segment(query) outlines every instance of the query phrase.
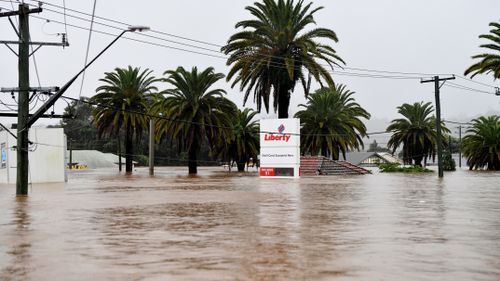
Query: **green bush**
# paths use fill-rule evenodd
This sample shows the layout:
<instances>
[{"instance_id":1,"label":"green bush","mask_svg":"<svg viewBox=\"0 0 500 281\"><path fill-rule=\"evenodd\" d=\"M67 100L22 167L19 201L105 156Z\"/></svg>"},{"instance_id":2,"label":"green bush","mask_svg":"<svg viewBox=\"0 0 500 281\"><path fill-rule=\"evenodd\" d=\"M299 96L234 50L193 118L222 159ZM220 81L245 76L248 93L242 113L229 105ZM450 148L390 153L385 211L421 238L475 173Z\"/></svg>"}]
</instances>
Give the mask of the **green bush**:
<instances>
[{"instance_id":1,"label":"green bush","mask_svg":"<svg viewBox=\"0 0 500 281\"><path fill-rule=\"evenodd\" d=\"M431 170L418 166L403 167L398 163L388 163L379 165L380 172L390 173L391 172L414 173L427 173L432 172Z\"/></svg>"},{"instance_id":2,"label":"green bush","mask_svg":"<svg viewBox=\"0 0 500 281\"><path fill-rule=\"evenodd\" d=\"M138 162L137 163L136 166L148 166L149 164L149 157L144 155L136 155L133 160Z\"/></svg>"},{"instance_id":3,"label":"green bush","mask_svg":"<svg viewBox=\"0 0 500 281\"><path fill-rule=\"evenodd\" d=\"M455 161L452 157L451 153L448 151L444 153L443 158L443 170L446 171L455 171L456 169L456 165Z\"/></svg>"}]
</instances>

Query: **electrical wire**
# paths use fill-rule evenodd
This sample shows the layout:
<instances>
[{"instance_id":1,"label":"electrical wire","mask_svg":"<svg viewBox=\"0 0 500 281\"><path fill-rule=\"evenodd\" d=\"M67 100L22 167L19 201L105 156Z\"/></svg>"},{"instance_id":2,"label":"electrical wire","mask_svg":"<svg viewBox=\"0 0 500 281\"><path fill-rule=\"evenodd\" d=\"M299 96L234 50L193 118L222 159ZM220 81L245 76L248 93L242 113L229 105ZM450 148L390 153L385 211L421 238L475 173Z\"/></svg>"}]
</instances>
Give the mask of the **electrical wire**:
<instances>
[{"instance_id":1,"label":"electrical wire","mask_svg":"<svg viewBox=\"0 0 500 281\"><path fill-rule=\"evenodd\" d=\"M413 76L417 75L422 76L445 75L443 74L432 74L428 73L408 72L381 70L370 69L360 68L338 67L342 69L347 69L365 72L383 73L392 74L409 75ZM160 40L166 41L172 43L194 48L217 53L219 54L222 52L219 50L215 50L193 45L166 39L155 36L150 35L141 33L140 36L143 36ZM98 22L94 22L107 27L116 29L123 30L124 28L113 26ZM129 24L108 19L102 17L98 17L98 18L112 22L116 22L120 24L129 26ZM202 41L191 39L186 37L178 36L174 36L180 38L192 41L196 41L206 43ZM269 58L279 58L279 56L261 54L261 56ZM90 20L81 17L70 15L70 17L76 18L84 21L88 21ZM370 77L370 74L358 74L354 76L361 77ZM81 14L92 16L86 13L80 12L81 11L71 10ZM320 66L327 67L332 67L332 65L323 64L319 64ZM393 79L412 79L405 77L397 77ZM222 45L209 43L214 46L222 47ZM172 35L172 34L161 32L157 32L161 34ZM61 13L47 8L45 9L57 13ZM379 78L391 78L393 77L382 76ZM285 66L283 63L280 65ZM225 56L224 59L228 59ZM416 78L422 78L421 76Z\"/></svg>"},{"instance_id":2,"label":"electrical wire","mask_svg":"<svg viewBox=\"0 0 500 281\"><path fill-rule=\"evenodd\" d=\"M66 18L66 11L70 11L79 14L91 17L91 23L96 18L109 22L125 26L129 26L131 25L121 21L95 15L95 11L91 14L76 10L67 8L64 0L63 1L63 6L44 1L28 0L29 1L37 3L41 3L59 9L63 10L63 14ZM365 72L410 75L426 76L443 75L445 74L436 74L417 72L407 72L383 70L351 67L342 67L343 69L347 69ZM220 48L222 45L199 40L173 34L154 30L151 30L152 32L163 35L185 40L202 44L213 46ZM465 80L485 86L494 88L496 87L470 79L459 75L455 75L458 77ZM195 48L199 48L201 47L169 40L169 42ZM123 28L121 28L107 24L95 22L111 28L123 30ZM362 77L379 78L376 76L365 76L362 74L357 73L352 76ZM410 78L394 77L389 77L383 76L382 78L404 79L408 79ZM61 12L51 9L44 8L60 15ZM81 17L73 16L81 20L89 21L89 20ZM205 50L219 52L214 50L203 48ZM163 38L153 37L152 38L163 40ZM65 27L67 30L66 23L66 19L65 22ZM326 64L321 66L327 66Z\"/></svg>"},{"instance_id":3,"label":"electrical wire","mask_svg":"<svg viewBox=\"0 0 500 281\"><path fill-rule=\"evenodd\" d=\"M64 22L66 41L68 41L68 35L67 26L66 22L67 24L66 11L66 2L65 0L61 0L63 1L63 8L62 6L63 10Z\"/></svg>"},{"instance_id":4,"label":"electrical wire","mask_svg":"<svg viewBox=\"0 0 500 281\"><path fill-rule=\"evenodd\" d=\"M113 109L119 112L123 112L145 116L147 117L179 123L183 123L219 129L234 130L234 128L227 126L214 125L202 123L194 121L174 119L163 116L154 115L149 113L142 112L130 110L125 110L118 107L101 104L90 101L79 100L75 98L69 97L63 95L61 98L73 101L78 103L79 102L99 107L104 108ZM309 134L291 133L287 133L290 135L315 136L346 136L351 134ZM364 134L368 136L371 135L385 134L388 132L371 132ZM265 131L260 131L260 134L271 133L275 133L277 132Z\"/></svg>"},{"instance_id":5,"label":"electrical wire","mask_svg":"<svg viewBox=\"0 0 500 281\"><path fill-rule=\"evenodd\" d=\"M359 73L351 72L327 70L328 73L344 76L367 78L391 79L400 80L419 80L424 77L410 77L406 76L384 75L379 75ZM154 46L177 50L179 51L197 54L215 58L227 60L227 56L216 55L185 49L167 45L154 42L141 40L125 36L123 36L124 39ZM118 35L111 33L94 29L93 32L105 35L116 37ZM63 24L59 21L55 20L37 16L31 16L34 18L42 20L48 20L59 24ZM283 63L270 63L269 65L284 69L286 65ZM67 23L67 25L75 28L84 30L88 30L87 28L72 24ZM299 67L295 68L298 69Z\"/></svg>"},{"instance_id":6,"label":"electrical wire","mask_svg":"<svg viewBox=\"0 0 500 281\"><path fill-rule=\"evenodd\" d=\"M458 89L467 91L480 93L482 94L495 95L495 93L481 90L473 88L458 84L450 82L447 82L443 85L445 86Z\"/></svg>"},{"instance_id":7,"label":"electrical wire","mask_svg":"<svg viewBox=\"0 0 500 281\"><path fill-rule=\"evenodd\" d=\"M343 76L367 78L396 79L420 79L423 77L418 77L402 76L405 75L421 75L429 76L434 75L429 73L407 72L380 70L360 68L356 68L342 67L345 69L349 69L361 71L366 71L378 73L403 74L398 76L394 75L366 74L368 73L356 73L341 71L327 71L330 73ZM224 59L228 58L225 56L215 56L210 54L169 46L147 41L140 40L124 37L127 39L144 43L161 47L169 48L192 53ZM221 52L201 47L170 40L166 40L169 42L186 46L210 51L219 53ZM103 17L99 17L94 15L96 17L108 21L118 23L122 25L129 25L125 23L108 19ZM275 62L270 65L283 68L287 67L284 63L278 64ZM123 30L124 29L118 27L96 22L97 23L111 28ZM64 9L66 7L55 5L43 1L41 2L49 5ZM100 31L95 31L98 33L104 34L112 36L117 36L108 32ZM75 12L89 16L93 16L93 15L75 10L67 9ZM87 19L70 15L70 16L81 20L90 21ZM89 30L79 26L73 25L69 25L79 29ZM165 40L166 39L148 35L149 37L161 40ZM60 12L53 10L49 10L59 14ZM58 21L52 20L57 23L63 24ZM222 46L217 44L211 44L217 46ZM68 26L65 21L65 26ZM181 37L188 39L187 37ZM327 66L326 64L321 66ZM93 22L91 18L91 23Z\"/></svg>"},{"instance_id":8,"label":"electrical wire","mask_svg":"<svg viewBox=\"0 0 500 281\"><path fill-rule=\"evenodd\" d=\"M471 79L460 75L454 75L457 77L466 81L474 83L480 85L491 88L496 88L498 87L481 82L474 80Z\"/></svg>"},{"instance_id":9,"label":"electrical wire","mask_svg":"<svg viewBox=\"0 0 500 281\"><path fill-rule=\"evenodd\" d=\"M396 71L382 70L362 68L352 67L342 67L343 69L347 69L366 72L383 73L391 74L410 75L424 76L445 75L450 75L448 74L437 74L417 72L406 72ZM224 45L212 43L173 34L154 30L151 30L151 32L189 41L212 46L220 48L224 46ZM96 16L96 18L106 21L126 26L130 26L130 24L115 20L103 17ZM88 16L94 16L87 13L72 9L70 11L80 14ZM63 7L46 2L40 1L42 3L58 8L63 8ZM98 23L112 28L123 29L118 27L112 26L106 24ZM28 0L34 2L40 2L35 0ZM199 46L185 45L192 47L197 47ZM82 20L87 20L80 17L78 18ZM50 10L57 13L59 13L58 11ZM214 51L213 49L208 51ZM220 52L219 50L214 52ZM327 65L321 65L324 66L329 66ZM208 50L207 48L203 50Z\"/></svg>"},{"instance_id":10,"label":"electrical wire","mask_svg":"<svg viewBox=\"0 0 500 281\"><path fill-rule=\"evenodd\" d=\"M87 65L90 47L92 35L93 28L94 22L94 18L96 7L97 0L94 0L92 15L92 19L91 19L89 32L86 50L85 60L83 65L84 67ZM83 89L86 71L84 70L82 74L81 84L80 87L79 93L79 97L80 99ZM67 24L65 19L65 26L67 29Z\"/></svg>"},{"instance_id":11,"label":"electrical wire","mask_svg":"<svg viewBox=\"0 0 500 281\"><path fill-rule=\"evenodd\" d=\"M197 43L203 44L220 48L222 45L212 43L195 39L190 38L173 34L165 32L155 30L151 30L152 33L154 33L172 37L180 39ZM32 0L27 0L29 1L42 3L46 5L58 8L63 8L66 10L80 14L88 16L92 16L90 14L80 11L63 7L48 2ZM119 24L124 25L124 27L130 26L130 24L115 20L95 15L96 18L110 22L116 23Z\"/></svg>"}]
</instances>

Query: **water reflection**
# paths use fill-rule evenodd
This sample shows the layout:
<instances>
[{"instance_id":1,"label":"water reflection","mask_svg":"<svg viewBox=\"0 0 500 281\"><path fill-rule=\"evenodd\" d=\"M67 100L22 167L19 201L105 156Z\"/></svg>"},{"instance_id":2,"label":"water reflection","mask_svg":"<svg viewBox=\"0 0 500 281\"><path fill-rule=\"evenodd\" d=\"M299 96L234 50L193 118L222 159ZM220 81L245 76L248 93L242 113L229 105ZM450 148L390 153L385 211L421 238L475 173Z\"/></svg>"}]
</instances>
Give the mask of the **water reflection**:
<instances>
[{"instance_id":1,"label":"water reflection","mask_svg":"<svg viewBox=\"0 0 500 281\"><path fill-rule=\"evenodd\" d=\"M7 249L6 251L8 262L2 265L1 274L3 276L8 276L10 280L27 280L30 272L31 254L30 250L31 246L30 236L31 232L31 218L29 214L29 199L26 197L15 197L14 206L11 215L11 219L10 223L2 225L2 229L7 229L6 233L2 233L2 240L4 245Z\"/></svg>"},{"instance_id":2,"label":"water reflection","mask_svg":"<svg viewBox=\"0 0 500 281\"><path fill-rule=\"evenodd\" d=\"M0 215L0 279L15 280L61 279L68 280L94 279L99 280L342 280L500 280L500 207L499 174L462 171L446 175L441 181L434 175L409 175L379 174L357 177L307 177L292 181L263 179L220 172L204 168L198 177L183 176L185 169L160 171L155 178L148 177L146 169L126 178L101 171L73 175L64 189L41 185L36 187L29 198L14 199L11 189L0 186L0 204L5 209Z\"/></svg>"}]
</instances>

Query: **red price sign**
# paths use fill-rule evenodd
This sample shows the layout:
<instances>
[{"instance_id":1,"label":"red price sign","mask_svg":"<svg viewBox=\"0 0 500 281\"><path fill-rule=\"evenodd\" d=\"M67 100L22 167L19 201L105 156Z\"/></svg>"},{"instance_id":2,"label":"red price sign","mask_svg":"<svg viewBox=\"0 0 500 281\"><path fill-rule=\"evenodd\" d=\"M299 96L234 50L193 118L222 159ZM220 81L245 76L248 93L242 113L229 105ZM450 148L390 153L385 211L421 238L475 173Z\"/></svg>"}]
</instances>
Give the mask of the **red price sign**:
<instances>
[{"instance_id":1,"label":"red price sign","mask_svg":"<svg viewBox=\"0 0 500 281\"><path fill-rule=\"evenodd\" d=\"M261 167L260 170L260 176L275 176L275 168L267 168Z\"/></svg>"}]
</instances>

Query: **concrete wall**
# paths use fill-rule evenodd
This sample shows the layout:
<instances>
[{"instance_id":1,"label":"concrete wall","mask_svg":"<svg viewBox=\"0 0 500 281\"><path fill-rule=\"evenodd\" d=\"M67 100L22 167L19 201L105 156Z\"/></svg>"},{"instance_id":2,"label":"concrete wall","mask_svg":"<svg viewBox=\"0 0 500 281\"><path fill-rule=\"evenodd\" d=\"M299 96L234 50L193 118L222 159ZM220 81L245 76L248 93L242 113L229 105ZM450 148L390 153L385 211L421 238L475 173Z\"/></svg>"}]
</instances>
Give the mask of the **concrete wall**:
<instances>
[{"instance_id":1,"label":"concrete wall","mask_svg":"<svg viewBox=\"0 0 500 281\"><path fill-rule=\"evenodd\" d=\"M29 132L29 138L34 144L29 146L29 174L28 181L34 183L59 182L66 181L65 161L66 139L62 128L32 128ZM0 182L14 184L16 181L17 156L15 148L17 142L15 138L5 131L0 131L0 146L3 157L0 166ZM14 134L16 130L12 130Z\"/></svg>"}]
</instances>

